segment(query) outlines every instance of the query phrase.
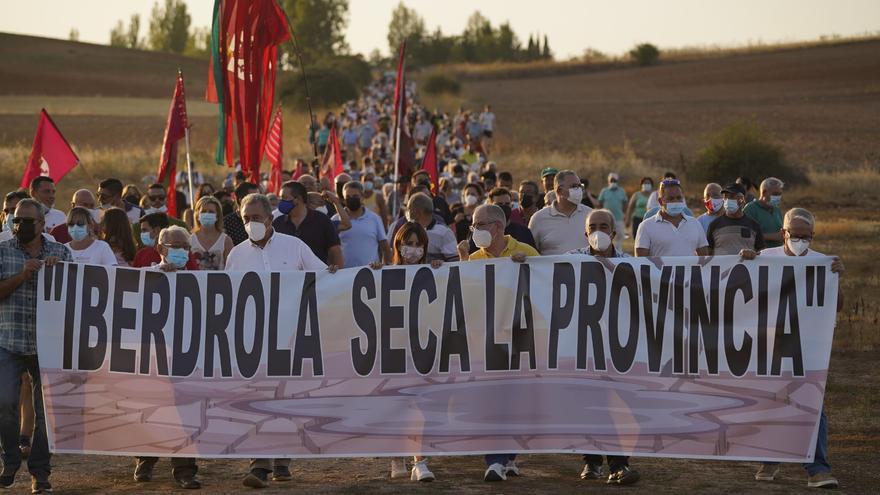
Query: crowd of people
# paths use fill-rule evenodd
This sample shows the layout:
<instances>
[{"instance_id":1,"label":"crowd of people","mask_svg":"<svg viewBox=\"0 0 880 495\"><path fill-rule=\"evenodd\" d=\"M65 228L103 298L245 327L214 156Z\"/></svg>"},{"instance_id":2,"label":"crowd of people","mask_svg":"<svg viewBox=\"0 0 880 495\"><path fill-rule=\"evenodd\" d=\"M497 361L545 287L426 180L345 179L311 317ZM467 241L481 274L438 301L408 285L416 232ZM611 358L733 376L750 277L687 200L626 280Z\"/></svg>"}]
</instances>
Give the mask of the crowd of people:
<instances>
[{"instance_id":1,"label":"crowd of people","mask_svg":"<svg viewBox=\"0 0 880 495\"><path fill-rule=\"evenodd\" d=\"M132 267L169 272L184 270L335 271L341 268L428 264L436 269L446 263L493 258L503 262L523 262L533 257L552 255L587 255L596 257L737 255L745 262L760 256L814 256L815 216L801 207L782 211L783 180L766 177L756 189L746 177L728 184L706 184L699 217L687 206L684 183L669 171L661 178L644 177L631 181L633 192L628 193L618 173L608 173L606 186L595 197L576 170L545 167L538 176L514 181L514 175L489 159L495 119L488 105L480 115L462 110L453 117L412 104L405 114L415 139L422 150L434 125L442 175L436 187L425 170L395 180L388 127L393 84L385 79L370 86L359 100L345 105L337 117L331 114L311 136L319 146L326 146L325 127L339 119L346 153L346 171L331 181L311 173L287 171L279 191L268 191L238 173L216 186L201 177L192 202L183 194L178 196L179 216L169 215L166 188L152 183L144 190L115 178L103 179L93 190L79 189L64 206L55 197L55 185L49 177L36 177L27 189L5 194L0 235L0 442L3 464L0 486L9 487L25 457L35 493L50 491L50 461L36 352L36 272L61 261ZM626 456L585 455L581 478L623 485L637 482L640 476ZM289 459L253 459L243 485L259 489L291 479ZM822 413L814 462L805 466L810 487L838 486L827 460L827 419ZM435 479L424 456L391 460L391 477L427 481ZM502 481L520 474L514 454L485 455L485 481ZM175 459L171 461L173 477L182 488L199 488L196 459ZM137 458L133 478L138 482L150 482L157 458ZM754 478L772 482L779 467L765 463ZM633 253L624 252L623 240L630 233L634 239ZM842 273L844 264L836 258L831 270Z\"/></svg>"}]
</instances>

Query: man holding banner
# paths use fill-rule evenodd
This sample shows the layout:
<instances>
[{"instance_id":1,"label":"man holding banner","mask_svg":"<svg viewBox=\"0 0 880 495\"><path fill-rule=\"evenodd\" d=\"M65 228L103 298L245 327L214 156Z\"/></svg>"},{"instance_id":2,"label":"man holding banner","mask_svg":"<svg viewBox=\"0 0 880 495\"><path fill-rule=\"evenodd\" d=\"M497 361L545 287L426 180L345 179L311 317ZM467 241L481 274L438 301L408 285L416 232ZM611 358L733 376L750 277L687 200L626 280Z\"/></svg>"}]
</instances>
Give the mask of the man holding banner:
<instances>
[{"instance_id":1,"label":"man holding banner","mask_svg":"<svg viewBox=\"0 0 880 495\"><path fill-rule=\"evenodd\" d=\"M0 447L2 451L3 470L0 474L0 487L11 488L21 463L19 440L20 429L19 402L22 373L30 374L33 389L35 425L32 449L28 461L28 469L32 477L32 493L50 492L52 488L49 479L51 469L36 343L37 275L43 266L51 267L59 261L72 261L69 251L61 244L48 240L41 234L46 224L41 204L32 199L22 199L17 204L13 221L14 238L0 243Z\"/></svg>"}]
</instances>

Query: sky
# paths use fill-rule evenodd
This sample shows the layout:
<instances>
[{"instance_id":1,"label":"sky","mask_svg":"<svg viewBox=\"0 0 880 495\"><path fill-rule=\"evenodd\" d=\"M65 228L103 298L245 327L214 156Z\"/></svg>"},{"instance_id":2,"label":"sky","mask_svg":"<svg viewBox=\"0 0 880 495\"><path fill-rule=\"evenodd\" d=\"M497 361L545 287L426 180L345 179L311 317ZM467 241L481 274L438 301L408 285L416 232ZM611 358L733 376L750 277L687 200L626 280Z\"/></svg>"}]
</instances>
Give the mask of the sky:
<instances>
[{"instance_id":1,"label":"sky","mask_svg":"<svg viewBox=\"0 0 880 495\"><path fill-rule=\"evenodd\" d=\"M880 0L545 0L535 1L513 0L403 0L405 5L418 11L430 32L439 26L446 35L460 33L470 15L477 9L496 26L507 20L524 45L531 33L547 34L551 48L559 60L580 55L588 47L613 55L622 54L637 43L650 42L662 48L715 45L736 46L760 42L766 43L817 39L823 35L853 35L880 31ZM110 31L119 19L127 20L134 13L139 13L143 19L148 18L154 0L0 0L0 31L66 39L72 27L79 30L81 42L108 43ZM367 55L375 48L388 55L387 29L392 10L401 0L349 0L349 15L346 38L352 51ZM192 17L192 27L210 26L213 0L186 0ZM141 36L146 35L146 21L142 19Z\"/></svg>"}]
</instances>

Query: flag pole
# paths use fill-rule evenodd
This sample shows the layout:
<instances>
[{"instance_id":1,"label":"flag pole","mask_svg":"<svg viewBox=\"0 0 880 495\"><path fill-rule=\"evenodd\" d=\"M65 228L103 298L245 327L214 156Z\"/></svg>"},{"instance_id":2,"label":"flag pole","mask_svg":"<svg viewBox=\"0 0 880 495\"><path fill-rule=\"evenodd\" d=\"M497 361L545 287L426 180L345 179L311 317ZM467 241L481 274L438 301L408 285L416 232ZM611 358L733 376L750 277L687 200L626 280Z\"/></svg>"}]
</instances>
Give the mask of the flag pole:
<instances>
[{"instance_id":1,"label":"flag pole","mask_svg":"<svg viewBox=\"0 0 880 495\"><path fill-rule=\"evenodd\" d=\"M187 164L189 199L190 208L195 211L193 187L192 167L190 146L189 133L188 131L189 127L189 123L187 118L187 125L184 129L185 147L185 152ZM179 67L178 74L181 80L183 80L182 70Z\"/></svg>"},{"instance_id":2,"label":"flag pole","mask_svg":"<svg viewBox=\"0 0 880 495\"><path fill-rule=\"evenodd\" d=\"M312 127L317 124L311 103L311 99L308 81L304 65L298 40L292 26L289 15L282 7L280 10L284 13L296 57L298 61L302 75L306 94L306 103L310 118L309 127L309 132L315 132L312 142L313 152L314 158L313 162L321 163L318 152L317 137L317 130Z\"/></svg>"},{"instance_id":3,"label":"flag pole","mask_svg":"<svg viewBox=\"0 0 880 495\"><path fill-rule=\"evenodd\" d=\"M401 206L401 200L397 191L397 186L399 175L400 143L402 125L401 124L403 114L405 110L403 104L405 92L405 57L401 62L400 79L398 82L400 91L400 97L398 101L398 110L395 116L395 147L394 170L393 178L394 188L394 202L392 206L392 218L396 220ZM404 39L404 48L406 42Z\"/></svg>"}]
</instances>

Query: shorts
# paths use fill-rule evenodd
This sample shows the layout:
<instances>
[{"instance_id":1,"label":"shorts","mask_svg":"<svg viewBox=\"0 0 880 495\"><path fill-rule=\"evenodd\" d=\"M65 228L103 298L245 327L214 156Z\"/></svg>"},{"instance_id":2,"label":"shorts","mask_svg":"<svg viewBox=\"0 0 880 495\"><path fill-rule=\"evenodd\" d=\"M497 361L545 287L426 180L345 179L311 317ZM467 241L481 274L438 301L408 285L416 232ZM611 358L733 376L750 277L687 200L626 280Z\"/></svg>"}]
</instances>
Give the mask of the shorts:
<instances>
[{"instance_id":1,"label":"shorts","mask_svg":"<svg viewBox=\"0 0 880 495\"><path fill-rule=\"evenodd\" d=\"M483 132L483 136L491 139L493 136L493 131L491 130L484 130Z\"/></svg>"}]
</instances>

